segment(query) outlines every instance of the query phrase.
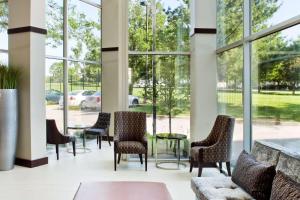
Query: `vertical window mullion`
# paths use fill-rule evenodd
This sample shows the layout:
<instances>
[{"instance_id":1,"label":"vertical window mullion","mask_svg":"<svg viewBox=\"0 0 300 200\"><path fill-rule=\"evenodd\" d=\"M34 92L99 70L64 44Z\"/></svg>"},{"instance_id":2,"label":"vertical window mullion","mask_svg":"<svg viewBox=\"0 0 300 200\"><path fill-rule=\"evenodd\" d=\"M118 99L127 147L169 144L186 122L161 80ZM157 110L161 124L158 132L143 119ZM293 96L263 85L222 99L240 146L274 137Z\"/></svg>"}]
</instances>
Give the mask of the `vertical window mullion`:
<instances>
[{"instance_id":1,"label":"vertical window mullion","mask_svg":"<svg viewBox=\"0 0 300 200\"><path fill-rule=\"evenodd\" d=\"M65 58L63 61L63 89L64 93L63 97L64 99L63 104L63 108L64 128L64 133L67 134L68 120L68 58L67 60L68 56L68 0L64 0L63 5L63 57Z\"/></svg>"},{"instance_id":2,"label":"vertical window mullion","mask_svg":"<svg viewBox=\"0 0 300 200\"><path fill-rule=\"evenodd\" d=\"M244 120L243 133L244 141L244 145L243 143L244 148L247 152L251 150L252 138L252 123L251 110L252 102L251 104L252 99L251 80L251 42L245 40L245 38L249 37L251 34L251 0L245 0L244 3L244 29L243 34L244 32L244 36L243 42L244 40L243 49L244 54L243 63L244 67L243 68L243 104L244 110L243 108L244 116L243 114Z\"/></svg>"}]
</instances>

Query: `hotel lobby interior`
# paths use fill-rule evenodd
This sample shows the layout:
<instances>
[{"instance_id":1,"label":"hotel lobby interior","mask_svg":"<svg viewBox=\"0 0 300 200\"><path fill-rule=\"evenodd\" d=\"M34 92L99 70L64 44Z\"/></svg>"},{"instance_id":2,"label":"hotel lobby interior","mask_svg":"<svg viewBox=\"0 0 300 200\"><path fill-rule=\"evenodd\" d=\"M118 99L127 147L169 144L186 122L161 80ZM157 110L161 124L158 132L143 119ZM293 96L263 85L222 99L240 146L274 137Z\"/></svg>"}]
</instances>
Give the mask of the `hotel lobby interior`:
<instances>
[{"instance_id":1,"label":"hotel lobby interior","mask_svg":"<svg viewBox=\"0 0 300 200\"><path fill-rule=\"evenodd\" d=\"M0 5L0 200L141 200L248 200L252 199L295 200L300 198L300 0L294 0L1 0Z\"/></svg>"}]
</instances>

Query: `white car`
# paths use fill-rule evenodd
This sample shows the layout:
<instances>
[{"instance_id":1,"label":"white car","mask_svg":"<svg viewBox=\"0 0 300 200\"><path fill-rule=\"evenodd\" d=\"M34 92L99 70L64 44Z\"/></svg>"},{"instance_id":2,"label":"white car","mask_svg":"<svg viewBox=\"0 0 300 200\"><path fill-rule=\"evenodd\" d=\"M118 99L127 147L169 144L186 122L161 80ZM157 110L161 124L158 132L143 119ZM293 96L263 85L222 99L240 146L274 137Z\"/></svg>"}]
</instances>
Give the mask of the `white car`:
<instances>
[{"instance_id":1,"label":"white car","mask_svg":"<svg viewBox=\"0 0 300 200\"><path fill-rule=\"evenodd\" d=\"M85 105L86 104L86 100L87 98L95 93L95 91L89 90L75 90L77 91L73 91L69 92L68 99L68 105L71 106L79 106L81 107ZM63 108L63 97L62 95L59 101L59 104L60 108Z\"/></svg>"},{"instance_id":2,"label":"white car","mask_svg":"<svg viewBox=\"0 0 300 200\"><path fill-rule=\"evenodd\" d=\"M101 106L101 94L100 92L96 92L92 95L87 97L84 103L82 104L81 105L81 110L89 109L100 110ZM129 106L137 106L139 104L139 100L138 97L132 95L128 95L128 98Z\"/></svg>"}]
</instances>

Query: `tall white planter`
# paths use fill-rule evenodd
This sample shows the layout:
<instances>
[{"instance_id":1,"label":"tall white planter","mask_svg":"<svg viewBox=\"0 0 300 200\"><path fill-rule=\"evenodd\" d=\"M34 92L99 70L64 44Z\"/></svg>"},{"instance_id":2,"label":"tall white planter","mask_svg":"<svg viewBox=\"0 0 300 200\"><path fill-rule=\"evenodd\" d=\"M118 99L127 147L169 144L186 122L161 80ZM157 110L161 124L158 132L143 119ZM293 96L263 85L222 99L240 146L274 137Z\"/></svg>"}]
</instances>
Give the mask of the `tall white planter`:
<instances>
[{"instance_id":1,"label":"tall white planter","mask_svg":"<svg viewBox=\"0 0 300 200\"><path fill-rule=\"evenodd\" d=\"M17 89L0 89L0 171L4 171L13 169L15 160L17 142L18 130L18 112Z\"/></svg>"}]
</instances>

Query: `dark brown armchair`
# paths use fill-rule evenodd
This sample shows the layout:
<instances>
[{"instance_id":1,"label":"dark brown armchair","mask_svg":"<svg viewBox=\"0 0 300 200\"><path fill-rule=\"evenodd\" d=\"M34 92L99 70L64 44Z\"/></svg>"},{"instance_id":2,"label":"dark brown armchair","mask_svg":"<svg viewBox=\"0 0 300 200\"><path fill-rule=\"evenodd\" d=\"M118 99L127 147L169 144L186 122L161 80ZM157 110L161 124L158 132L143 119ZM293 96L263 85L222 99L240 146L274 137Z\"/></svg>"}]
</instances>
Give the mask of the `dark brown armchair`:
<instances>
[{"instance_id":1,"label":"dark brown armchair","mask_svg":"<svg viewBox=\"0 0 300 200\"><path fill-rule=\"evenodd\" d=\"M73 136L62 135L57 128L55 120L48 120L47 118L46 123L47 142L47 144L52 144L56 145L56 148L57 160L59 160L59 144L65 144L71 142L72 142L73 152L74 156L76 156L76 148L75 146L76 138Z\"/></svg>"},{"instance_id":2,"label":"dark brown armchair","mask_svg":"<svg viewBox=\"0 0 300 200\"><path fill-rule=\"evenodd\" d=\"M110 146L111 146L109 135L109 130L111 115L110 113L106 113L102 112L103 113L99 113L97 121L91 128L85 130L85 134L89 135L93 135L97 137L97 145L99 142L99 149L101 149L101 144L103 135L104 136L106 136Z\"/></svg>"},{"instance_id":3,"label":"dark brown armchair","mask_svg":"<svg viewBox=\"0 0 300 200\"><path fill-rule=\"evenodd\" d=\"M227 167L228 175L231 176L230 162L231 156L232 142L233 134L235 119L229 116L219 115L217 117L212 130L208 137L205 140L191 143L190 162L190 172L192 172L193 167L199 167L198 176L200 177L202 173L202 167L216 167L218 162L219 166L220 172L222 172L222 162L225 162Z\"/></svg>"},{"instance_id":4,"label":"dark brown armchair","mask_svg":"<svg viewBox=\"0 0 300 200\"><path fill-rule=\"evenodd\" d=\"M114 147L114 170L116 171L117 164L116 157L118 153L118 165L120 161L121 154L139 154L141 164L143 164L143 160L142 155L145 154L145 171L147 171L147 151L146 126L146 113L140 112L115 112L114 117Z\"/></svg>"}]
</instances>

